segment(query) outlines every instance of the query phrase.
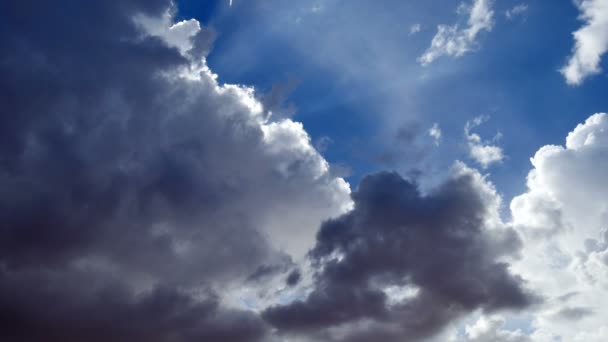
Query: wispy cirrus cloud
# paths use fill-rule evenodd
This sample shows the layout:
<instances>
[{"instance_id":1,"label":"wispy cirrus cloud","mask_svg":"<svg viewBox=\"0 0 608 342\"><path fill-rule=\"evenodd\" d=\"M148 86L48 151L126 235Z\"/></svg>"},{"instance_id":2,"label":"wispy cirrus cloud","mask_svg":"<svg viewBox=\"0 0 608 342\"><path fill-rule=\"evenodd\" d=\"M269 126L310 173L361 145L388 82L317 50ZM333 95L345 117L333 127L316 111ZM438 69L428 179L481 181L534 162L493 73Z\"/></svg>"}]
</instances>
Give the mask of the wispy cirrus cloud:
<instances>
[{"instance_id":1,"label":"wispy cirrus cloud","mask_svg":"<svg viewBox=\"0 0 608 342\"><path fill-rule=\"evenodd\" d=\"M509 20L511 20L526 13L528 10L528 4L523 3L521 4L515 5L515 6L505 11L505 17Z\"/></svg>"},{"instance_id":2,"label":"wispy cirrus cloud","mask_svg":"<svg viewBox=\"0 0 608 342\"><path fill-rule=\"evenodd\" d=\"M0 341L98 342L107 341L212 341L243 342L268 341L267 324L245 304L254 302L247 296L237 297L229 290L266 287L247 280L264 271L294 284L297 276L288 276L289 269L314 243L315 231L324 219L344 212L350 203L348 183L330 173L328 162L316 151L302 125L287 118L271 120L253 88L234 84L220 84L204 60L212 44L205 29L194 19L175 23L172 1L105 1L91 3L71 2L70 7L86 25L75 27L51 3L40 3L34 12L25 2L2 2L0 11L16 23L0 28L1 51L11 51L11 57L0 62L0 87L11 91L11 100L2 107L9 114L0 118L0 301Z\"/></svg>"},{"instance_id":3,"label":"wispy cirrus cloud","mask_svg":"<svg viewBox=\"0 0 608 342\"><path fill-rule=\"evenodd\" d=\"M522 279L511 274L506 263L499 261L517 251L522 246L514 229L501 224L498 213L500 197L482 175L460 163L456 163L448 180L425 195L420 192L418 185L393 172L381 172L366 176L353 194L354 209L340 217L324 222L317 237L317 242L310 254L319 271L312 292L304 299L299 299L285 305L273 305L262 313L263 317L287 336L307 336L313 340L334 341L426 341L439 333L449 324L474 311L491 312L503 309L524 309L536 301L536 296L528 292Z\"/></svg>"}]
</instances>

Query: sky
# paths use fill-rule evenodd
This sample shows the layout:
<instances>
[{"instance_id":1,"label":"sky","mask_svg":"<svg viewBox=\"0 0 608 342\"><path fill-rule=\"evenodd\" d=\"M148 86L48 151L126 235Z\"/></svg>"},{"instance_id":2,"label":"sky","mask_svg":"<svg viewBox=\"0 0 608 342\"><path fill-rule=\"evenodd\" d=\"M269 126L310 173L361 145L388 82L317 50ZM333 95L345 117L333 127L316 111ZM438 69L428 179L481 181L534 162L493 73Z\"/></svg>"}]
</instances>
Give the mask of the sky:
<instances>
[{"instance_id":1,"label":"sky","mask_svg":"<svg viewBox=\"0 0 608 342\"><path fill-rule=\"evenodd\" d=\"M608 0L411 0L155 0L59 1L8 0L0 3L0 341L301 342L603 342L608 340L608 136Z\"/></svg>"}]
</instances>

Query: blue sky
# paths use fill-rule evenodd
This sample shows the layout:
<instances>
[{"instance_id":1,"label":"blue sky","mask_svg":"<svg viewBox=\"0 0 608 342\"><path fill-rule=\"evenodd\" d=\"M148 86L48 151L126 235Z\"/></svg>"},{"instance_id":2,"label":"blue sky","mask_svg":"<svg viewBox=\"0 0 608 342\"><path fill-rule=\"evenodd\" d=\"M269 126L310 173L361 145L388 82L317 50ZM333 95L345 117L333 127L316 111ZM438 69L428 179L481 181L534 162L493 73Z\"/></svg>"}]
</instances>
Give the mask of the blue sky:
<instances>
[{"instance_id":1,"label":"blue sky","mask_svg":"<svg viewBox=\"0 0 608 342\"><path fill-rule=\"evenodd\" d=\"M198 18L219 33L207 62L224 82L254 85L260 92L269 91L273 85L284 85L295 79L297 85L285 100L297 107L295 119L302 122L314 141L327 137L332 140L323 154L331 162L348 166L352 173L348 178L354 185L364 173L388 167L404 172L422 165L439 170L458 158L467 161L463 127L467 121L483 114L490 118L480 129L487 140L499 132L503 135L500 143L506 156L505 162L490 167L491 177L507 198L525 189L524 178L530 166L528 158L543 144L561 144L569 130L588 115L606 107L608 98L605 94L608 78L603 74L589 79L579 86L569 86L558 71L566 62L573 46L572 34L581 24L576 6L570 2L527 1L497 1L493 9L495 24L491 31L480 34L475 49L460 58L442 57L429 66L421 66L416 60L427 48L439 24L466 23L466 16L456 14L460 1L305 1L296 3L284 1L234 1L232 8L227 1L197 2L185 0L178 3L181 16ZM443 144L422 161L401 147L395 131L401 127L428 128L437 122L443 132ZM505 16L506 11L520 4L528 5L526 11L510 19ZM421 26L420 32L410 35L410 29L415 23Z\"/></svg>"}]
</instances>

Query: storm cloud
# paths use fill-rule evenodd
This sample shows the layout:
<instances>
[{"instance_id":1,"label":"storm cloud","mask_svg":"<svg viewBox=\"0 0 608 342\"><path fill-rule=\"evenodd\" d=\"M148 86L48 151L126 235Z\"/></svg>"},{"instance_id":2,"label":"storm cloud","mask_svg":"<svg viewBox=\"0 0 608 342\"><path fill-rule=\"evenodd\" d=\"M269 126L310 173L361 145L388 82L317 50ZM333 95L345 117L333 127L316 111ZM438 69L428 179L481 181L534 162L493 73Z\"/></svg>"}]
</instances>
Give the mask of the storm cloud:
<instances>
[{"instance_id":1,"label":"storm cloud","mask_svg":"<svg viewBox=\"0 0 608 342\"><path fill-rule=\"evenodd\" d=\"M353 195L354 209L341 217L324 222L318 234L316 247L309 253L319 271L315 279L314 288L308 297L283 306L274 306L264 312L263 317L283 332L307 334L321 330L322 340L357 341L390 341L417 340L437 334L446 324L464 314L480 309L485 313L505 309L519 310L530 305L537 299L526 290L522 279L510 273L503 258L517 251L521 244L516 232L508 227L492 227L489 219L492 209L486 197L493 194L476 172L464 169L437 188L427 193L422 193L417 184L404 179L398 173L382 172L365 177Z\"/></svg>"},{"instance_id":2,"label":"storm cloud","mask_svg":"<svg viewBox=\"0 0 608 342\"><path fill-rule=\"evenodd\" d=\"M176 4L170 0L102 1L87 2L67 0L56 3L26 0L0 2L0 341L90 342L120 341L182 342L205 341L244 342L296 340L310 342L433 341L452 324L479 315L463 336L472 341L497 340L524 340L523 333L510 331L499 314L526 309L541 301L538 286L530 290L527 280L534 272L512 273L512 265L521 263L522 240L564 233L574 220L564 211L564 227L554 213L572 205L557 206L538 187L513 202L514 223L502 221L500 196L484 175L458 162L440 185L429 189L395 172L378 172L363 177L355 193L317 150L303 125L293 119L297 107L286 97L296 83L277 84L264 95L249 86L222 83L206 62L217 34L194 19L182 21ZM417 163L429 154L425 125L412 122L394 131L395 147L379 157L391 165ZM578 155L587 165L586 153L603 153L606 115L596 115L572 134L572 146L552 156ZM586 255L577 253L583 274L593 279L593 270L605 266L608 232L585 239ZM546 313L546 317L582 324L602 311L576 299ZM538 180L558 179L542 168L549 155L535 156ZM556 225L541 222L538 233L528 231L541 212ZM561 181L546 188L570 189ZM565 203L575 191L557 199Z\"/></svg>"},{"instance_id":3,"label":"storm cloud","mask_svg":"<svg viewBox=\"0 0 608 342\"><path fill-rule=\"evenodd\" d=\"M204 62L214 35L194 21L174 23L175 5L168 1L110 1L93 2L65 1L60 4L34 1L6 1L0 4L0 51L0 99L2 106L0 129L0 336L3 341L258 341L266 336L266 325L256 314L234 306L230 295L217 290L239 286L262 265L291 265L292 259L305 252L321 220L340 213L349 205L347 182L330 175L328 163L315 151L301 125L290 120L270 121L250 87L219 84ZM301 239L289 244L285 236L297 236Z\"/></svg>"}]
</instances>

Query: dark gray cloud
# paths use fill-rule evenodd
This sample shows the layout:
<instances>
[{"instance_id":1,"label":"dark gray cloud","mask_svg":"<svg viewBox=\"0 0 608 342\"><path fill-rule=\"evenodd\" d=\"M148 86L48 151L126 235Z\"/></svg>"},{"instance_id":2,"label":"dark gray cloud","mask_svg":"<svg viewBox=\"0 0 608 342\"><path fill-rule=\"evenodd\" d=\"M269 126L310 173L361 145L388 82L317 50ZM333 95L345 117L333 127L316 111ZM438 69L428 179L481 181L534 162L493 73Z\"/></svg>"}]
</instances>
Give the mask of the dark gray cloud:
<instances>
[{"instance_id":1,"label":"dark gray cloud","mask_svg":"<svg viewBox=\"0 0 608 342\"><path fill-rule=\"evenodd\" d=\"M594 314L594 310L590 308L582 307L567 307L562 309L557 313L555 315L556 318L571 321L577 321Z\"/></svg>"},{"instance_id":2,"label":"dark gray cloud","mask_svg":"<svg viewBox=\"0 0 608 342\"><path fill-rule=\"evenodd\" d=\"M143 37L132 22L133 14L159 15L171 5L168 1L104 1L85 4L76 0L57 3L33 1L9 1L1 3L0 45L0 93L3 110L0 126L0 222L0 339L4 341L198 341L202 340L251 341L262 339L266 331L263 323L251 314L222 308L216 296L209 294L202 296L185 290L196 282L210 283L228 273L251 267L271 253L265 241L236 218L231 224L213 212L240 190L202 176L210 160L195 159L206 145L190 132L174 135L181 125L203 123L187 116L172 120L168 115L185 111L173 108L192 99L192 88L168 82L158 75L185 66L188 60L156 38ZM233 257L221 257L219 251L204 248L216 243L241 252ZM179 245L186 242L198 245L195 252ZM225 233L210 228L221 223ZM251 139L259 139L260 132L251 131ZM218 119L205 121L217 128ZM228 271L217 260L229 263ZM208 98L201 101L210 110Z\"/></svg>"},{"instance_id":3,"label":"dark gray cloud","mask_svg":"<svg viewBox=\"0 0 608 342\"><path fill-rule=\"evenodd\" d=\"M265 335L264 326L256 316L251 313L222 309L213 293L187 293L174 288L159 287L136 294L121 286L117 278L111 281L106 277L84 272L30 272L3 274L0 284L0 333L3 341L87 341L96 342L119 341L216 341L245 342L259 340Z\"/></svg>"},{"instance_id":4,"label":"dark gray cloud","mask_svg":"<svg viewBox=\"0 0 608 342\"><path fill-rule=\"evenodd\" d=\"M287 273L290 267L294 265L294 263L289 257L285 257L280 263L270 264L263 264L256 268L254 272L247 277L247 281L252 282L263 282L274 277L278 275Z\"/></svg>"},{"instance_id":5,"label":"dark gray cloud","mask_svg":"<svg viewBox=\"0 0 608 342\"><path fill-rule=\"evenodd\" d=\"M289 286L294 286L298 284L301 278L301 274L299 270L296 269L289 273L289 274L286 279L286 284Z\"/></svg>"},{"instance_id":6,"label":"dark gray cloud","mask_svg":"<svg viewBox=\"0 0 608 342\"><path fill-rule=\"evenodd\" d=\"M60 11L52 5L28 6L28 2L7 2L3 12L11 20L3 29L3 50L13 52L2 60L2 89L10 89L1 127L5 130L2 157L2 184L0 244L2 261L10 268L41 263L60 265L79 257L115 259L123 266L130 265L182 279L196 266L205 268L205 274L224 273L224 267L212 261L202 265L200 260L211 260L217 252L199 248L219 243L242 252L236 254L226 254L233 264L248 268L267 253L268 248L255 231L247 227L247 213L226 222L225 203L240 197L239 179L227 180L219 175L233 171L210 149L223 142L224 153L234 153L242 142L248 142L255 149L261 147L262 133L258 126L244 116L225 119L216 114L222 110L243 111L237 107L231 109L229 99L222 99L203 87L195 87L160 77L160 72L171 72L188 63L181 55L155 38L145 38L136 30L130 17L141 11L160 14L169 6L168 2L123 5L120 1L108 1L83 8L77 3L68 4ZM199 245L195 255L189 255L186 243ZM207 115L197 115L191 110L197 108Z\"/></svg>"},{"instance_id":7,"label":"dark gray cloud","mask_svg":"<svg viewBox=\"0 0 608 342\"><path fill-rule=\"evenodd\" d=\"M436 334L451 320L478 309L488 312L504 309L521 309L531 304L534 299L523 287L523 280L508 272L508 264L498 259L518 250L520 243L516 233L508 228L489 229L485 224L488 207L472 174L465 174L451 179L432 192L423 195L415 184L404 179L396 173L384 172L365 177L352 195L355 205L354 210L338 218L325 222L317 236L317 243L310 254L315 264L321 269L317 275L313 292L306 299L283 306L273 306L262 314L266 320L285 333L322 334L324 340L357 341L390 341L415 340ZM384 290L387 286L408 287L417 291L404 300L393 302ZM347 326L351 332L335 337L325 328Z\"/></svg>"},{"instance_id":8,"label":"dark gray cloud","mask_svg":"<svg viewBox=\"0 0 608 342\"><path fill-rule=\"evenodd\" d=\"M289 218L276 210L282 206L291 207L290 215L306 215L314 230L321 218L337 211L349 188L322 168L325 162L308 143L301 127L292 122L263 124L253 96L244 87L220 87L209 71L202 70L189 79L177 75L209 51L214 34L204 30L192 38L192 48L187 55L161 38L148 35L133 19L137 14L160 18L173 4L167 0L138 1L50 2L11 0L0 3L0 190L0 341L255 341L265 339L266 323L250 312L227 308L221 289L246 282L247 276L264 265L291 265L291 258L276 248L271 231ZM292 224L289 228L313 231L309 225Z\"/></svg>"},{"instance_id":9,"label":"dark gray cloud","mask_svg":"<svg viewBox=\"0 0 608 342\"><path fill-rule=\"evenodd\" d=\"M453 319L478 308L487 311L528 306L530 299L499 258L516 251L519 241L511 230L488 231L482 222L486 206L470 176L456 177L428 195L421 195L415 185L390 172L366 177L353 197L355 210L323 225L310 255L318 272L311 295L304 300L266 310L263 316L230 307L231 289L252 286L262 300L281 291L257 291L271 277L296 289L304 276L294 269L294 255L306 250L320 220L341 213L348 204L348 185L333 175L324 159L315 151L301 126L290 120L264 122L263 103L257 102L249 90L235 86L220 87L209 70L202 68L186 77L177 76L198 61L211 47L214 33L204 30L191 38L192 48L184 53L184 40L178 46L167 41L171 35L154 37L132 19L139 14L160 19L172 5L169 1L64 1L60 3L9 0L0 3L0 100L2 104L0 128L0 341L172 341L269 341L268 321L283 333L298 332L323 341L393 341L431 336ZM416 286L418 293L406 301L394 302L382 289L388 286ZM339 337L326 328L361 324L360 328ZM265 104L280 104L285 96L276 88ZM411 141L411 136L401 131L399 140Z\"/></svg>"}]
</instances>

